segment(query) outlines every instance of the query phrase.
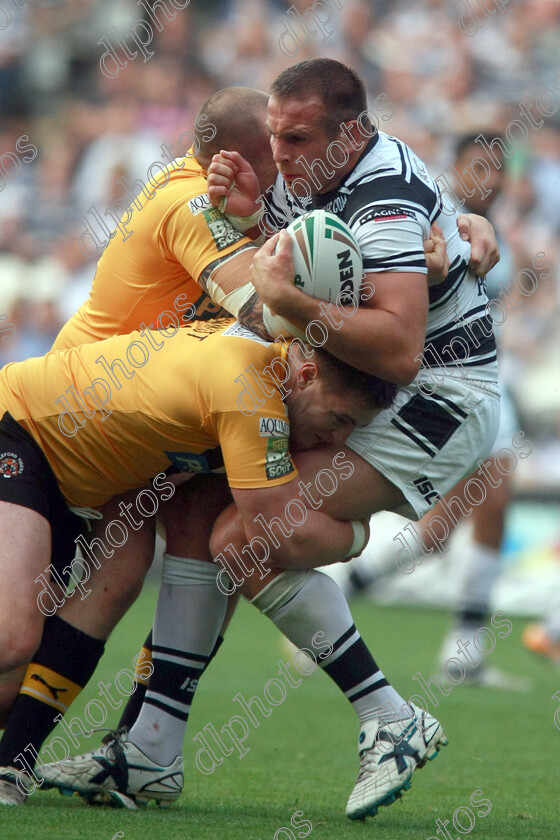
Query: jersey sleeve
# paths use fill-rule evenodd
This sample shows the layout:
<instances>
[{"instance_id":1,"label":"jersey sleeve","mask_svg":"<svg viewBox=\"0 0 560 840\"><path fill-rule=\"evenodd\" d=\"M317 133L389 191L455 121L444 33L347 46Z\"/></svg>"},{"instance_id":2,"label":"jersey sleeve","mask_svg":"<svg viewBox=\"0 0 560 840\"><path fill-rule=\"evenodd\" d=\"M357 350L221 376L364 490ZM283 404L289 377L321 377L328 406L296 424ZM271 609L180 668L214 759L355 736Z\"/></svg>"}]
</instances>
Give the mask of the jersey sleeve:
<instances>
[{"instance_id":1,"label":"jersey sleeve","mask_svg":"<svg viewBox=\"0 0 560 840\"><path fill-rule=\"evenodd\" d=\"M169 257L180 262L192 278L196 281L208 265L241 249L254 246L253 241L236 230L222 213L212 206L206 192L191 198L185 197L177 203L162 225L160 236L161 246Z\"/></svg>"},{"instance_id":2,"label":"jersey sleeve","mask_svg":"<svg viewBox=\"0 0 560 840\"><path fill-rule=\"evenodd\" d=\"M428 274L423 246L423 241L430 236L430 219L424 206L416 200L413 191L402 190L402 184L387 185L386 190L381 190L377 183L375 193L367 183L355 190L351 203L356 205L356 210L350 214L349 224L362 252L365 272L410 272ZM394 192L402 193L395 197Z\"/></svg>"},{"instance_id":3,"label":"jersey sleeve","mask_svg":"<svg viewBox=\"0 0 560 840\"><path fill-rule=\"evenodd\" d=\"M289 450L289 422L282 407L276 409L273 398L269 398L261 410L250 416L245 415L240 411L224 411L213 414L209 421L213 426L220 443L229 486L238 489L254 489L284 484L294 479L298 473ZM278 394L278 402L282 405Z\"/></svg>"}]
</instances>

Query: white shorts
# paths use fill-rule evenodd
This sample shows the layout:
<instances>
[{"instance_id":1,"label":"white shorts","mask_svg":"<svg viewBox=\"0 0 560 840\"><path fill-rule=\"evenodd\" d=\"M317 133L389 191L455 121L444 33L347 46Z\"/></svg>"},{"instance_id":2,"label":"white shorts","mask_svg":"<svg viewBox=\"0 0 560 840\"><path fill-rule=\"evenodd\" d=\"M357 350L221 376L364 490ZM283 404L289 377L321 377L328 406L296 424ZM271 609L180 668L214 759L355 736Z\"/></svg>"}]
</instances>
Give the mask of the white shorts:
<instances>
[{"instance_id":1,"label":"white shorts","mask_svg":"<svg viewBox=\"0 0 560 840\"><path fill-rule=\"evenodd\" d=\"M520 423L515 406L513 402L509 388L500 380L501 396L500 411L500 421L497 436L491 450L490 454L493 455L503 448L507 448L511 449L513 436L521 429Z\"/></svg>"},{"instance_id":2,"label":"white shorts","mask_svg":"<svg viewBox=\"0 0 560 840\"><path fill-rule=\"evenodd\" d=\"M442 383L431 397L419 388L421 374L411 385L399 388L395 402L391 408L382 411L367 428L355 430L348 439L347 446L359 455L398 488L408 502L393 511L411 519L419 519L462 478L472 473L480 459L484 459L490 452L498 431L500 415L500 390L496 381L486 381L450 376L447 372Z\"/></svg>"}]
</instances>

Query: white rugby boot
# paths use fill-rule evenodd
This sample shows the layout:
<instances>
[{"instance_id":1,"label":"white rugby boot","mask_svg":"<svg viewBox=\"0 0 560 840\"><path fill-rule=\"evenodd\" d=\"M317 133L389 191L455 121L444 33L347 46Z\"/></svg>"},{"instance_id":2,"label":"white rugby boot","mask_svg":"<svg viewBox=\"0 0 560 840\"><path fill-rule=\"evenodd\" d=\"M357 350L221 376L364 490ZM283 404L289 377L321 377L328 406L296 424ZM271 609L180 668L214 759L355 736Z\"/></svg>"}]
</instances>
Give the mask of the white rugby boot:
<instances>
[{"instance_id":1,"label":"white rugby boot","mask_svg":"<svg viewBox=\"0 0 560 840\"><path fill-rule=\"evenodd\" d=\"M438 721L427 712L411 704L415 717L387 724L379 718L366 722L361 729L358 746L360 758L360 768L356 783L347 803L346 814L350 819L363 819L367 816L375 816L380 806L390 805L410 787L412 773L437 756L441 747L447 745L448 741Z\"/></svg>"},{"instance_id":2,"label":"white rugby boot","mask_svg":"<svg viewBox=\"0 0 560 840\"><path fill-rule=\"evenodd\" d=\"M43 789L56 788L68 795L77 792L93 804L109 804L119 807L135 808L135 803L142 804L154 799L161 807L169 805L179 797L184 783L184 768L182 756L177 756L171 765L165 767L157 764L145 755L138 747L128 740L126 731L111 731L104 739L100 747L85 754L36 767L35 773L38 779L43 781Z\"/></svg>"},{"instance_id":3,"label":"white rugby boot","mask_svg":"<svg viewBox=\"0 0 560 840\"><path fill-rule=\"evenodd\" d=\"M0 767L0 805L23 805L29 795L32 791L27 782L29 777L26 771L10 766Z\"/></svg>"}]
</instances>

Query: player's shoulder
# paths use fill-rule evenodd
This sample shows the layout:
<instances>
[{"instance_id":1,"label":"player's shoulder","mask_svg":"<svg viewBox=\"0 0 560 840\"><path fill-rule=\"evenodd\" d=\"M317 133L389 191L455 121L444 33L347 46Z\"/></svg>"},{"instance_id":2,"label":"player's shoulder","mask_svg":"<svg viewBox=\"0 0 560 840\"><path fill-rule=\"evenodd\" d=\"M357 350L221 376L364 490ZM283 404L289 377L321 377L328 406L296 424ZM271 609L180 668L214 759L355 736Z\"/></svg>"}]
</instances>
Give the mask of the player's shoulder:
<instances>
[{"instance_id":1,"label":"player's shoulder","mask_svg":"<svg viewBox=\"0 0 560 840\"><path fill-rule=\"evenodd\" d=\"M405 142L394 136L379 131L369 150L362 156L346 182L346 188L363 191L372 190L387 191L396 188L406 191L417 191L419 186L426 188L432 193L437 192L437 186L426 165Z\"/></svg>"},{"instance_id":2,"label":"player's shoulder","mask_svg":"<svg viewBox=\"0 0 560 840\"><path fill-rule=\"evenodd\" d=\"M148 183L146 187L151 188L151 199L146 203L158 208L158 212L161 212L161 204L167 204L170 209L179 206L185 206L194 216L212 208L208 193L207 179L204 171L195 159L181 158L176 160L159 173L153 182Z\"/></svg>"},{"instance_id":3,"label":"player's shoulder","mask_svg":"<svg viewBox=\"0 0 560 840\"><path fill-rule=\"evenodd\" d=\"M198 328L188 325L185 329L185 339L202 338L205 331L208 340L197 342L194 355L188 354L189 365L194 362L201 395L206 401L210 412L229 410L237 411L242 404L246 408L250 403L251 409L247 414L252 415L266 403L269 409L284 411L278 377L284 375L289 368L287 360L287 348L280 342L263 340L231 317L217 321L212 325L208 323ZM283 371L276 371L275 360L281 360Z\"/></svg>"},{"instance_id":4,"label":"player's shoulder","mask_svg":"<svg viewBox=\"0 0 560 840\"><path fill-rule=\"evenodd\" d=\"M370 222L375 224L405 220L417 220L424 224L427 219L432 220L439 211L439 194L437 185L421 160L405 143L380 131L378 141L359 162L345 185L349 195L345 214L346 220L351 226L355 223L362 225Z\"/></svg>"}]
</instances>

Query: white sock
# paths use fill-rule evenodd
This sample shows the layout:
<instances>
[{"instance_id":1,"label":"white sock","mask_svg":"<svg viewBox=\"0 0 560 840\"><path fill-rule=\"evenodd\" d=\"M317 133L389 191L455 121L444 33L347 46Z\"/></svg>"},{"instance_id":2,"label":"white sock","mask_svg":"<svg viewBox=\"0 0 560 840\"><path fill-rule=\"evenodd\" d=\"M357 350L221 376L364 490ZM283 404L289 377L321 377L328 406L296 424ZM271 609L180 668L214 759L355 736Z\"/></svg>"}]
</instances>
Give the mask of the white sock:
<instances>
[{"instance_id":1,"label":"white sock","mask_svg":"<svg viewBox=\"0 0 560 840\"><path fill-rule=\"evenodd\" d=\"M385 678L356 629L347 603L339 587L326 575L313 570L301 572L284 572L267 585L251 602L263 613L268 616L288 639L299 648L305 648L314 655L320 667L328 673L353 706L361 723L382 716L387 723L412 717L412 711L405 701Z\"/></svg>"},{"instance_id":2,"label":"white sock","mask_svg":"<svg viewBox=\"0 0 560 840\"><path fill-rule=\"evenodd\" d=\"M209 563L191 559L174 557L166 554L164 558L164 573L156 610L153 637L153 672L139 716L129 734L129 739L155 762L168 767L181 752L189 711L199 677L212 651L222 625L228 598L220 592L216 584L217 567Z\"/></svg>"},{"instance_id":3,"label":"white sock","mask_svg":"<svg viewBox=\"0 0 560 840\"><path fill-rule=\"evenodd\" d=\"M489 611L489 603L492 589L501 571L501 553L480 544L472 541L457 564L458 591L456 605L457 618L460 624L462 615L472 613L472 621L484 620Z\"/></svg>"}]
</instances>

